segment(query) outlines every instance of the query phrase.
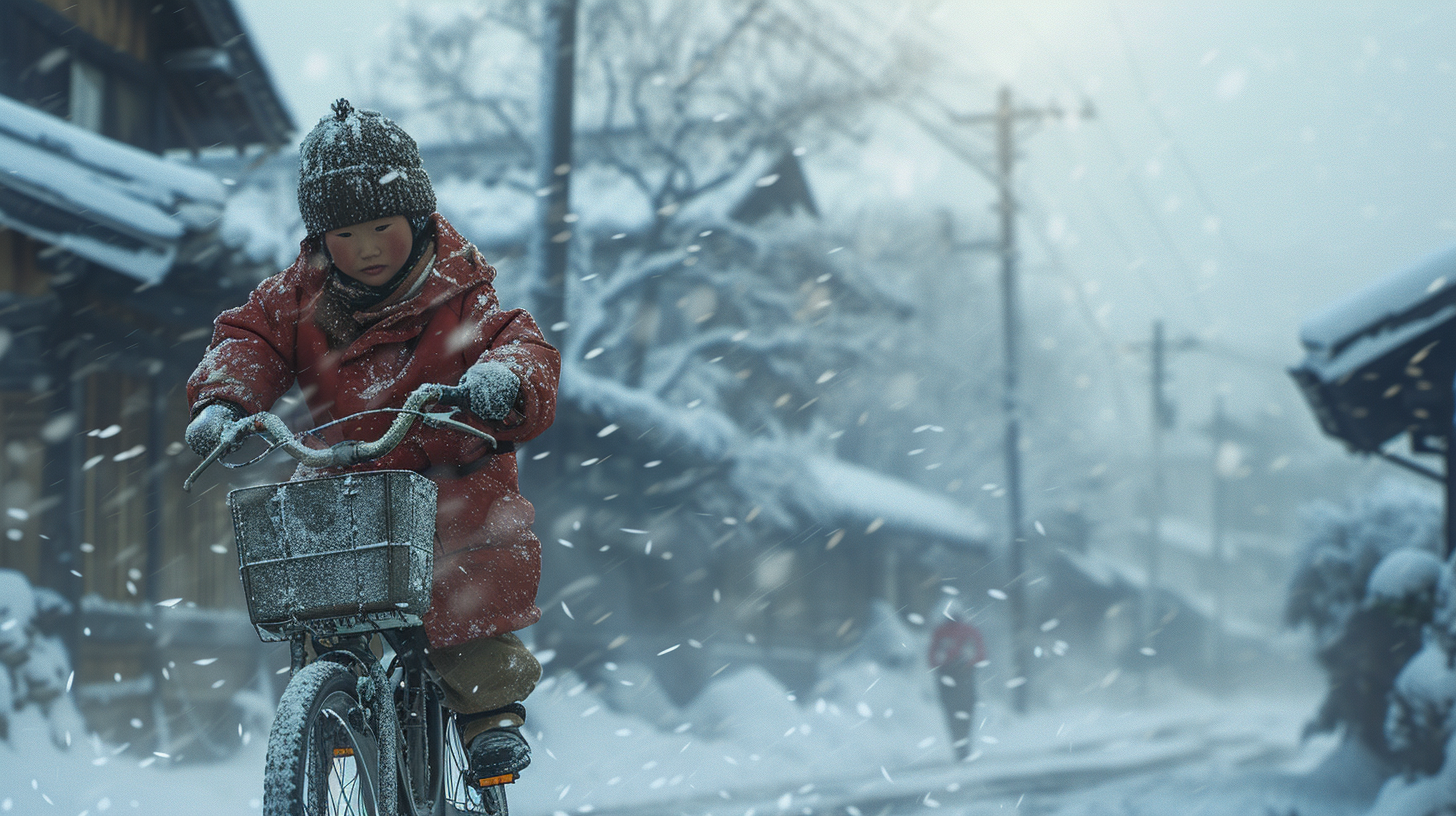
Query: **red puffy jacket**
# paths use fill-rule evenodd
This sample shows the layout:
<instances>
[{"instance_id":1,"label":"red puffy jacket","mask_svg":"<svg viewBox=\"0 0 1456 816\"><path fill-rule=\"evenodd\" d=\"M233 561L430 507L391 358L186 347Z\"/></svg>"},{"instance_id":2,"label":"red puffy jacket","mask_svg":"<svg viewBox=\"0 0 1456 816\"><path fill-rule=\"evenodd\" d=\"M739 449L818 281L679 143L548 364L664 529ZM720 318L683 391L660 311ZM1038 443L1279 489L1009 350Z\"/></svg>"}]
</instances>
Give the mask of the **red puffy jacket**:
<instances>
[{"instance_id":1,"label":"red puffy jacket","mask_svg":"<svg viewBox=\"0 0 1456 816\"><path fill-rule=\"evenodd\" d=\"M193 416L209 403L225 399L252 413L268 409L297 380L316 425L366 409L401 406L411 390L424 383L456 384L470 365L483 360L503 361L521 377L521 396L513 413L501 422L467 419L503 442L523 442L543 432L554 418L561 359L525 310L501 310L492 284L496 270L437 213L431 217L436 244L433 265L417 295L382 309L382 316L351 343L332 352L313 314L330 268L316 241L305 241L294 265L258 285L246 304L219 315L209 350L187 383ZM431 645L443 647L524 628L541 617L535 601L540 571L540 542L531 530L534 508L519 494L516 457L458 432L415 425L401 445L386 457L358 466L355 470L402 469L425 473L439 488L432 603L424 621ZM393 416L379 413L326 431L327 441L378 438Z\"/></svg>"},{"instance_id":2,"label":"red puffy jacket","mask_svg":"<svg viewBox=\"0 0 1456 816\"><path fill-rule=\"evenodd\" d=\"M986 655L982 636L978 628L967 622L959 620L945 620L933 632L927 658L929 665L934 668L947 668L959 666L973 666L983 660ZM973 651L967 655L966 646L973 645Z\"/></svg>"}]
</instances>

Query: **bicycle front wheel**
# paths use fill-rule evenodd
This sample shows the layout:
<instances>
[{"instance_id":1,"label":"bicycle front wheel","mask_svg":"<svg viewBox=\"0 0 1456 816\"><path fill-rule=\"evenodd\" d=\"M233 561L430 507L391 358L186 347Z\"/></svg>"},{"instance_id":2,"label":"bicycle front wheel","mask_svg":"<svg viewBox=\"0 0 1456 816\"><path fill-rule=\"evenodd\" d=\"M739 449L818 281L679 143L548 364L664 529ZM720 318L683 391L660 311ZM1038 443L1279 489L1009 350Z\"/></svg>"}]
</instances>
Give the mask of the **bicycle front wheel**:
<instances>
[{"instance_id":1,"label":"bicycle front wheel","mask_svg":"<svg viewBox=\"0 0 1456 816\"><path fill-rule=\"evenodd\" d=\"M290 682L282 698L269 736L264 792L263 816L375 816L379 813L378 790L378 746L363 705L358 699L358 676L343 665L323 660L305 666Z\"/></svg>"}]
</instances>

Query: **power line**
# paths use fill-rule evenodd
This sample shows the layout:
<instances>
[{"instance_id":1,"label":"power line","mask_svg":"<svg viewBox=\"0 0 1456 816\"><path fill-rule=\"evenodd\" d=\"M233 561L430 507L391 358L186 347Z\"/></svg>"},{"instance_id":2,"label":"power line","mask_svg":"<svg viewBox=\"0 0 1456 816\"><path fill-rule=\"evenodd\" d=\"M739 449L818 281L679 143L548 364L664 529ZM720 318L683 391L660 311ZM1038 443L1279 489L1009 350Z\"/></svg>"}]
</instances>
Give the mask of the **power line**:
<instances>
[{"instance_id":1,"label":"power line","mask_svg":"<svg viewBox=\"0 0 1456 816\"><path fill-rule=\"evenodd\" d=\"M1104 117L1099 117L1096 124L1106 143L1115 164L1127 174L1125 179L1134 196L1147 218L1153 230L1172 257L1176 266L1184 277L1194 306L1203 322L1211 325L1211 311L1201 292L1192 266L1173 237L1157 208L1151 201L1147 192L1132 173L1132 167L1121 145L1111 130ZM1068 87L1075 87L1076 83L1066 65L1045 42L1027 20L1018 14L1017 18L1026 32L1046 53L1048 62L1052 64Z\"/></svg>"},{"instance_id":2,"label":"power line","mask_svg":"<svg viewBox=\"0 0 1456 816\"><path fill-rule=\"evenodd\" d=\"M1095 312L1087 298L1081 280L1062 259L1059 251L1046 235L1037 230L1033 230L1049 265L1065 279L1076 295L1075 300L1082 317L1096 337L1107 363L1114 387L1113 392L1117 404L1119 416L1128 416L1128 399L1125 385L1122 381L1118 363L1118 346L1098 320Z\"/></svg>"},{"instance_id":3,"label":"power line","mask_svg":"<svg viewBox=\"0 0 1456 816\"><path fill-rule=\"evenodd\" d=\"M1220 239L1233 254L1242 258L1248 257L1222 228L1224 220L1208 193L1200 175L1194 168L1181 144L1157 106L1153 104L1151 95L1140 66L1132 49L1121 14L1114 0L1108 0L1108 8L1118 35L1127 64L1136 89L1149 114L1170 146L1201 204L1208 213L1219 220L1220 228L1217 233Z\"/></svg>"}]
</instances>

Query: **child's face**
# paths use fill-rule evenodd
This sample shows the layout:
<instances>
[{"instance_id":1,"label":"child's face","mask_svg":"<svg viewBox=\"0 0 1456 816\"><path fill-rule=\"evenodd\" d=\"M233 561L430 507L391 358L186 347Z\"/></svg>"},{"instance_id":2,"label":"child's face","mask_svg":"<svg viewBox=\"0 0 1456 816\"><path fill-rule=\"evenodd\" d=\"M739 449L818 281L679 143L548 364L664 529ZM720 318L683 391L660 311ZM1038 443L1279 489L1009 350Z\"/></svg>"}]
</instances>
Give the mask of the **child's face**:
<instances>
[{"instance_id":1,"label":"child's face","mask_svg":"<svg viewBox=\"0 0 1456 816\"><path fill-rule=\"evenodd\" d=\"M408 222L403 215L395 215L329 231L324 235L327 248L336 267L347 276L370 285L380 285L389 280L402 266L409 256L412 246L412 237Z\"/></svg>"}]
</instances>

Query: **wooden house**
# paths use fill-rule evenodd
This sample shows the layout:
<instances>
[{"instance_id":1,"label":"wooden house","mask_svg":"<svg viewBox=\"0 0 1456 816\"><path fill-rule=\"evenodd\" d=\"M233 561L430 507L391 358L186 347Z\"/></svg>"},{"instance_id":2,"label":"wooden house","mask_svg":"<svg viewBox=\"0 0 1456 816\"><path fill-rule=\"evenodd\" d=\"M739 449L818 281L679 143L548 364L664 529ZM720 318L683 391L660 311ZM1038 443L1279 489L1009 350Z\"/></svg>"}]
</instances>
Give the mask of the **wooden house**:
<instances>
[{"instance_id":1,"label":"wooden house","mask_svg":"<svg viewBox=\"0 0 1456 816\"><path fill-rule=\"evenodd\" d=\"M224 148L240 152L274 150L289 140L293 125L230 1L215 0L0 0L0 505L0 568L14 569L67 598L74 610L61 633L71 650L78 698L91 726L121 742L150 746L209 730L209 723L181 722L252 680L257 668L241 599L220 479L184 495L179 486L195 459L180 444L188 414L183 385L205 346L216 313L241 301L258 277L219 249L214 232L228 192L226 181L176 158ZM192 663L243 645L248 659L220 661L206 671Z\"/></svg>"}]
</instances>

